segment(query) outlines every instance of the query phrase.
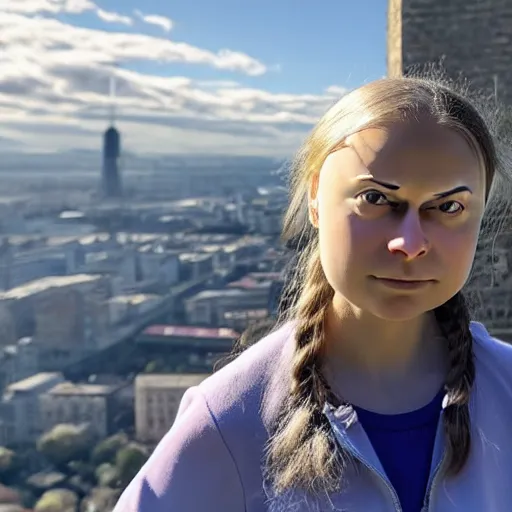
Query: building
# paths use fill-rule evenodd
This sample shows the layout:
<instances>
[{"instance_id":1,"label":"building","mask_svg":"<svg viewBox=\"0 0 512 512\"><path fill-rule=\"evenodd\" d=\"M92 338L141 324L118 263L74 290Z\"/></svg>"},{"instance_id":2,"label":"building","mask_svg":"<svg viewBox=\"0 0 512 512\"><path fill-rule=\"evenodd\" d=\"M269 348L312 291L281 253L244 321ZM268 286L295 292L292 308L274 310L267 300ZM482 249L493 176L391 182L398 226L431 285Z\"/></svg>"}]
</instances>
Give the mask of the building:
<instances>
[{"instance_id":1,"label":"building","mask_svg":"<svg viewBox=\"0 0 512 512\"><path fill-rule=\"evenodd\" d=\"M86 255L85 262L83 269L84 273L91 274L100 274L118 278L121 288L125 288L133 286L137 280L137 259L135 251L123 247L113 249L96 252L90 252Z\"/></svg>"},{"instance_id":2,"label":"building","mask_svg":"<svg viewBox=\"0 0 512 512\"><path fill-rule=\"evenodd\" d=\"M279 235L281 231L284 212L285 208L285 204L275 204L274 198L256 198L244 209L244 223L251 232L267 235Z\"/></svg>"},{"instance_id":3,"label":"building","mask_svg":"<svg viewBox=\"0 0 512 512\"><path fill-rule=\"evenodd\" d=\"M209 375L199 374L192 374L188 375L182 374L148 374L137 376L135 382L135 415L137 440L154 445L160 441L174 423L180 402L186 390L201 383Z\"/></svg>"},{"instance_id":4,"label":"building","mask_svg":"<svg viewBox=\"0 0 512 512\"><path fill-rule=\"evenodd\" d=\"M119 167L119 160L121 149L121 137L120 133L114 126L110 126L105 132L103 142L103 161L102 182L103 194L105 198L118 198L122 196L121 181Z\"/></svg>"},{"instance_id":5,"label":"building","mask_svg":"<svg viewBox=\"0 0 512 512\"><path fill-rule=\"evenodd\" d=\"M109 385L105 384L76 384L69 382L63 382L40 395L40 404L41 422L45 432L59 424L66 423L78 425L88 423L92 431L100 438L104 438L112 432L113 419L116 412L116 395L123 386L118 384Z\"/></svg>"},{"instance_id":6,"label":"building","mask_svg":"<svg viewBox=\"0 0 512 512\"><path fill-rule=\"evenodd\" d=\"M481 89L491 97L495 94L505 103L511 105L512 99L512 0L497 1L435 0L389 0L388 9L388 46L387 59L388 73L391 77L409 73L415 66L442 61L443 67L450 77L457 78L461 75L469 80L475 88Z\"/></svg>"},{"instance_id":7,"label":"building","mask_svg":"<svg viewBox=\"0 0 512 512\"><path fill-rule=\"evenodd\" d=\"M178 254L166 252L161 252L155 251L153 247L149 244L139 248L138 253L138 258L140 266L140 276L141 280L154 280L165 286L171 286L175 284L179 281L179 277L180 263Z\"/></svg>"},{"instance_id":8,"label":"building","mask_svg":"<svg viewBox=\"0 0 512 512\"><path fill-rule=\"evenodd\" d=\"M186 300L185 305L186 320L191 325L221 327L230 325L226 321L225 313L242 310L252 310L267 309L270 302L270 291L272 284L271 280L266 282L248 286L231 286L225 289L217 290L205 290Z\"/></svg>"},{"instance_id":9,"label":"building","mask_svg":"<svg viewBox=\"0 0 512 512\"><path fill-rule=\"evenodd\" d=\"M0 247L0 289L8 290L48 276L63 276L75 273L82 260L81 247L76 240L71 239L62 243L56 243L54 239L36 238L26 237L25 246L9 245L8 242Z\"/></svg>"},{"instance_id":10,"label":"building","mask_svg":"<svg viewBox=\"0 0 512 512\"><path fill-rule=\"evenodd\" d=\"M116 325L129 322L133 322L150 312L162 304L163 300L162 296L151 294L132 294L128 295L118 295L111 298L108 301L109 316L111 325Z\"/></svg>"},{"instance_id":11,"label":"building","mask_svg":"<svg viewBox=\"0 0 512 512\"><path fill-rule=\"evenodd\" d=\"M15 345L17 338L32 337L40 349L40 370L45 371L58 371L65 365L97 349L108 332L109 326L108 308L106 302L110 295L110 278L101 275L78 274L68 276L48 277L34 281L0 294L0 332L5 333L4 344Z\"/></svg>"},{"instance_id":12,"label":"building","mask_svg":"<svg viewBox=\"0 0 512 512\"><path fill-rule=\"evenodd\" d=\"M108 332L110 324L108 308L106 304L110 293L110 284L108 278L101 276L84 274L55 279L49 283L55 286L45 286L43 290L38 290L33 297L34 321L35 325L34 334L34 339L41 347L41 369L48 371L59 370L68 364L85 356L101 347L102 340Z\"/></svg>"},{"instance_id":13,"label":"building","mask_svg":"<svg viewBox=\"0 0 512 512\"><path fill-rule=\"evenodd\" d=\"M39 373L21 381L12 384L7 387L0 403L0 445L5 446L35 442L44 431L41 419L39 403L40 396L64 380L63 376L59 373Z\"/></svg>"},{"instance_id":14,"label":"building","mask_svg":"<svg viewBox=\"0 0 512 512\"><path fill-rule=\"evenodd\" d=\"M6 346L0 349L0 390L3 390L8 385L25 379L35 374L39 373L39 352L37 344L33 342L32 338L29 337L20 339L16 344Z\"/></svg>"},{"instance_id":15,"label":"building","mask_svg":"<svg viewBox=\"0 0 512 512\"><path fill-rule=\"evenodd\" d=\"M269 316L269 309L257 309L255 310L250 310L228 311L224 312L224 319L223 323L226 327L242 333L250 324L263 320Z\"/></svg>"},{"instance_id":16,"label":"building","mask_svg":"<svg viewBox=\"0 0 512 512\"><path fill-rule=\"evenodd\" d=\"M19 338L30 335L33 331L31 323L27 325L23 325L23 320L25 319L16 316L16 308L14 307L14 303L9 304L7 301L2 301L0 298L0 346L2 347L14 345Z\"/></svg>"},{"instance_id":17,"label":"building","mask_svg":"<svg viewBox=\"0 0 512 512\"><path fill-rule=\"evenodd\" d=\"M162 350L167 347L171 351L175 352L179 350L183 350L196 353L199 352L223 352L231 349L235 340L239 337L239 333L229 328L218 328L174 325L150 325L139 334L136 339L137 344L144 347L144 351L151 352L154 347L158 347Z\"/></svg>"},{"instance_id":18,"label":"building","mask_svg":"<svg viewBox=\"0 0 512 512\"><path fill-rule=\"evenodd\" d=\"M214 268L214 260L213 255L200 253L189 253L185 252L179 255L180 268L179 275L180 280L184 281L193 280L197 280L205 276L212 275Z\"/></svg>"}]
</instances>

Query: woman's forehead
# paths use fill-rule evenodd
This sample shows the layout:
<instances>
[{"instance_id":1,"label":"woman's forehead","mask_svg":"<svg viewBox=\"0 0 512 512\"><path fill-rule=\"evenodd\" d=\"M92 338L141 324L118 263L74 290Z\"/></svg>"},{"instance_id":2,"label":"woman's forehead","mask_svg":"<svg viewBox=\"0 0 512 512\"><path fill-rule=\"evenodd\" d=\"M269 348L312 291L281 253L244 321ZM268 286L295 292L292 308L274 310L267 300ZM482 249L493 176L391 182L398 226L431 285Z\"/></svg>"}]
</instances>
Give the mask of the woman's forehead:
<instances>
[{"instance_id":1,"label":"woman's forehead","mask_svg":"<svg viewBox=\"0 0 512 512\"><path fill-rule=\"evenodd\" d=\"M457 182L469 182L473 188L484 187L485 175L481 160L465 137L452 129L439 126L399 127L373 128L362 131L348 137L343 148L329 155L323 168L333 170L338 174L340 179L350 179L360 175L369 173L382 180L404 186L413 183L417 186L430 187L441 187Z\"/></svg>"}]
</instances>

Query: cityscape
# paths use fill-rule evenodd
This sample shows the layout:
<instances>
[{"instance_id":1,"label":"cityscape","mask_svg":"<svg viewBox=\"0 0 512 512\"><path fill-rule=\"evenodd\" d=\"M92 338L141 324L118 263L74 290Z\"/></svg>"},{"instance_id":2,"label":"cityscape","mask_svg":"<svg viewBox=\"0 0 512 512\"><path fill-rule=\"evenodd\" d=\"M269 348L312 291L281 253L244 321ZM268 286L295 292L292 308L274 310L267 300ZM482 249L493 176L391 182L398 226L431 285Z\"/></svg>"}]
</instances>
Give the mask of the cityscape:
<instances>
[{"instance_id":1,"label":"cityscape","mask_svg":"<svg viewBox=\"0 0 512 512\"><path fill-rule=\"evenodd\" d=\"M73 150L65 154L32 152L18 158L9 153L0 164L3 188L0 208L0 512L111 512L121 493L172 425L184 391L206 379L249 327L275 320L292 250L280 243L281 220L288 201L286 171L293 154L282 150L273 154L157 155L136 152L125 142L122 111L118 109L123 93L113 72L106 82L104 108L99 117L103 132L95 133L96 149ZM464 12L467 33L474 34L471 1L443 12L439 2L390 1L388 15L388 70L391 75L406 73L411 66L430 62L446 52L448 73L478 76L478 86L497 94L496 83L505 84L512 65L512 49L503 50L502 40L489 48L503 58L479 61L477 53L449 45L448 36L421 40L419 28L427 17L442 26ZM506 341L512 340L512 320L508 226L504 224L501 237L482 240L470 286L476 298L475 317L486 322L491 331ZM321 100L319 108L332 102L330 96ZM20 15L6 6L5 16ZM166 18L152 18L166 28ZM512 13L512 1L506 1L507 14ZM498 6L489 16L500 18Z\"/></svg>"},{"instance_id":2,"label":"cityscape","mask_svg":"<svg viewBox=\"0 0 512 512\"><path fill-rule=\"evenodd\" d=\"M27 478L25 501L55 488L77 491L66 475L69 470L51 471L34 448L44 435L57 435L59 428L77 426L66 436L88 436L97 441L121 443L135 452L136 462L147 455L169 429L184 391L212 373L215 363L229 353L235 341L250 323L276 313L287 253L279 242L281 218L287 197L277 163L255 163L242 169L228 162L222 168L190 167L184 177L182 169L168 170L137 181L125 178L119 164L122 134L112 123L103 134L103 166L89 192L70 184L56 194L57 184L48 182L48 191L55 193L43 205L34 201L46 194L40 190L4 201L0 280L0 327L2 334L0 385L4 393L0 405L0 446L16 448L0 456L24 453L22 478ZM92 479L104 483L102 498L112 504L121 489L113 460L105 458L100 474L81 475L78 496L90 494ZM84 449L75 439L77 450Z\"/></svg>"}]
</instances>

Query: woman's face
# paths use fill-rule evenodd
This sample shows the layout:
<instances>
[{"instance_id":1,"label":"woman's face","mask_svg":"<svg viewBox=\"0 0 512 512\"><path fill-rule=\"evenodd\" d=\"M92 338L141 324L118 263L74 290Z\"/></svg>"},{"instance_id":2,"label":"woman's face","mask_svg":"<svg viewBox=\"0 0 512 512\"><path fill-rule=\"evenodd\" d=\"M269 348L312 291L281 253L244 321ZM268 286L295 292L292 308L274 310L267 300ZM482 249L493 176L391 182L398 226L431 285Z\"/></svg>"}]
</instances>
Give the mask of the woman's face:
<instances>
[{"instance_id":1,"label":"woman's face","mask_svg":"<svg viewBox=\"0 0 512 512\"><path fill-rule=\"evenodd\" d=\"M318 225L321 261L327 279L335 291L335 296L362 312L368 312L382 319L395 320L411 319L444 303L461 289L468 277L474 257L485 201L485 182L483 165L464 137L453 130L437 125L396 124L386 128L365 130L348 138L345 147L331 154L326 160L319 174L312 184L311 195L318 200Z\"/></svg>"}]
</instances>

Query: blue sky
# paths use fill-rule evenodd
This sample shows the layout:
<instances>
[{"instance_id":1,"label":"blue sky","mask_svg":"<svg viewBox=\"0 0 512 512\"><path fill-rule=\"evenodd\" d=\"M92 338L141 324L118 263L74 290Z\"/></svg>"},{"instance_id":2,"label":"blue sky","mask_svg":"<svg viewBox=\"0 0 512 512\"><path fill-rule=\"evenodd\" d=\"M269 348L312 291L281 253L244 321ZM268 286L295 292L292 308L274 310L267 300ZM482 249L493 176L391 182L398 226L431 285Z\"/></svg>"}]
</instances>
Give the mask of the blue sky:
<instances>
[{"instance_id":1,"label":"blue sky","mask_svg":"<svg viewBox=\"0 0 512 512\"><path fill-rule=\"evenodd\" d=\"M200 151L287 154L297 146L307 129L332 101L336 94L385 75L387 2L374 0L357 3L337 0L318 0L314 3L289 0L251 2L238 0L198 0L194 1L129 0L16 0L0 18L10 30L7 36L7 58L11 57L13 67L12 76L0 77L0 108L7 106L2 84L12 100L12 82L31 84L32 97L24 100L26 107L25 126L7 110L1 112L9 125L0 138L34 151L43 144L49 150L94 147L96 130L101 130L106 75L114 74L119 85L119 122L133 151L178 152ZM26 65L13 72L27 43L45 54L23 53ZM51 123L60 134L58 141L51 138ZM30 31L36 34L31 40L23 35ZM34 126L44 129L43 139ZM154 137L147 135L150 126ZM223 49L231 52L227 58ZM200 145L198 135L204 136Z\"/></svg>"},{"instance_id":2,"label":"blue sky","mask_svg":"<svg viewBox=\"0 0 512 512\"><path fill-rule=\"evenodd\" d=\"M170 18L175 24L170 36L174 39L212 50L227 48L243 52L255 57L269 65L278 65L282 70L245 82L276 92L299 93L318 93L324 88L334 84L350 88L356 87L366 81L385 75L386 43L386 16L387 2L383 0L368 0L358 3L339 0L318 0L314 2L299 2L292 0L260 0L256 2L237 0L210 0L182 1L147 0L144 5L144 12L154 12ZM205 79L216 78L220 75L207 67L174 65L170 66L146 65L143 69L160 74L174 73ZM141 2L134 0L104 0L100 3L106 9L129 15L136 9L140 9ZM87 25L100 29L102 25L95 16L88 16ZM223 78L234 78L227 73L223 73ZM159 30L155 27L153 32L159 36Z\"/></svg>"}]
</instances>

